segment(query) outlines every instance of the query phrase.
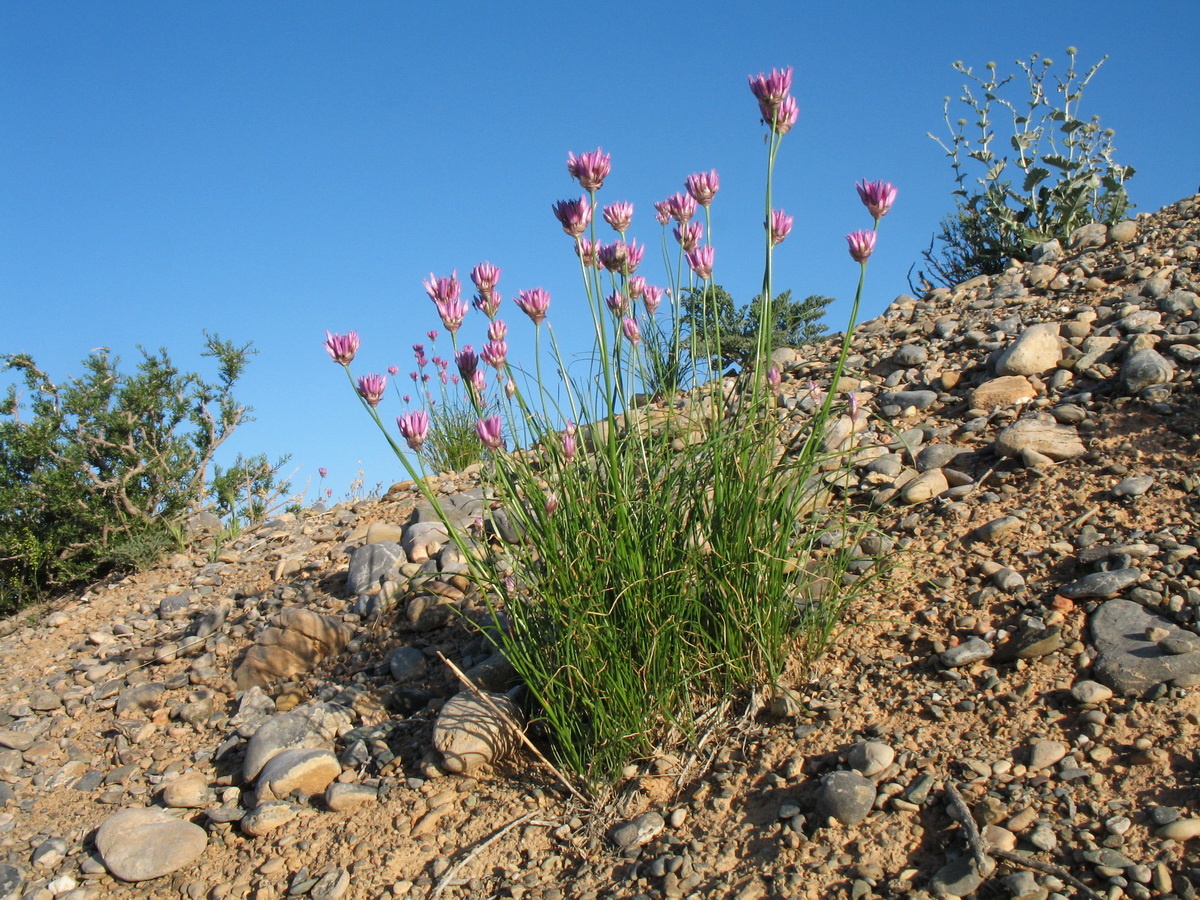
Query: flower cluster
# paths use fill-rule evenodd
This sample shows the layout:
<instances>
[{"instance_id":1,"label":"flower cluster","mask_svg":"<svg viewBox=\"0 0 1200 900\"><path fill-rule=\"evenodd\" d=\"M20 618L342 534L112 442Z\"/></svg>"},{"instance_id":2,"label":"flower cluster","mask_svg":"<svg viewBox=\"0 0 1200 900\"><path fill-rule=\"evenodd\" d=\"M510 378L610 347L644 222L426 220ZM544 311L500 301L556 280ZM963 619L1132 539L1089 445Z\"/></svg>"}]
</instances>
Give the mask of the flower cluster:
<instances>
[{"instance_id":1,"label":"flower cluster","mask_svg":"<svg viewBox=\"0 0 1200 900\"><path fill-rule=\"evenodd\" d=\"M776 133L781 136L787 134L798 119L798 104L790 94L793 70L789 67L785 70L772 70L770 75L760 74L749 78L750 89L758 101L762 121Z\"/></svg>"}]
</instances>

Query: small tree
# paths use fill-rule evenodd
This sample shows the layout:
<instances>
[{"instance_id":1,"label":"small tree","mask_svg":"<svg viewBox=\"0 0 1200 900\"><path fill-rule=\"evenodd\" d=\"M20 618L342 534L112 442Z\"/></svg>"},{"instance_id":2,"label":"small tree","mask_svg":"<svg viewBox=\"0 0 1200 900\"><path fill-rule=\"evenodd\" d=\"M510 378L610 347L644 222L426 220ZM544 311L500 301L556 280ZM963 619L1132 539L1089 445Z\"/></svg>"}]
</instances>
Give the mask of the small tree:
<instances>
[{"instance_id":1,"label":"small tree","mask_svg":"<svg viewBox=\"0 0 1200 900\"><path fill-rule=\"evenodd\" d=\"M1049 89L1045 81L1054 62L1037 54L1016 63L1026 77L1029 94L1020 106L1000 95L1013 76L998 78L995 63L987 63L988 77L980 77L958 60L952 67L977 85L979 97L965 84L959 101L969 108L970 117L950 121L950 97L945 98L944 117L950 133L949 142L929 133L950 158L955 177L956 211L944 219L924 256L934 278L949 286L980 274L998 274L1010 258L1026 260L1033 245L1056 238L1063 239L1079 226L1095 222L1113 224L1131 209L1124 183L1134 175L1134 168L1113 162L1113 130L1100 128L1098 115L1085 122L1077 114L1084 90L1107 56L1080 77L1075 68L1076 47L1068 47L1068 71ZM1011 155L997 151L992 116L995 105L1007 109L1012 118ZM974 160L984 171L971 182L968 177L966 160ZM972 141L964 131L972 124L979 132ZM934 252L934 243L941 243L940 255Z\"/></svg>"},{"instance_id":2,"label":"small tree","mask_svg":"<svg viewBox=\"0 0 1200 900\"><path fill-rule=\"evenodd\" d=\"M226 470L214 465L214 454L240 424L250 421L250 407L237 403L232 390L254 350L206 334L206 356L217 360L218 376L214 383L176 368L165 351L146 353L134 374L122 374L106 348L93 352L84 362L85 374L56 385L27 353L0 356L6 370L19 373L28 396L24 405L16 386L10 386L0 414L0 613L10 612L48 587L90 578L115 565L154 555L169 546L169 527L211 503L223 514L261 515L269 498L288 489L275 481L286 458L272 465L262 456L239 458Z\"/></svg>"},{"instance_id":3,"label":"small tree","mask_svg":"<svg viewBox=\"0 0 1200 900\"><path fill-rule=\"evenodd\" d=\"M714 285L706 289L689 289L681 299L684 324L689 331L706 319L712 324L719 341L706 348L697 347L697 356L708 358L715 369L724 370L731 365L744 366L751 362L756 351L759 322L762 312L762 295L757 296L747 305L736 308L732 297L721 285ZM771 305L771 315L774 321L770 333L770 350L786 347L797 347L818 340L827 330L821 319L834 298L820 295L811 295L802 300L793 300L791 291L787 290L776 296Z\"/></svg>"}]
</instances>

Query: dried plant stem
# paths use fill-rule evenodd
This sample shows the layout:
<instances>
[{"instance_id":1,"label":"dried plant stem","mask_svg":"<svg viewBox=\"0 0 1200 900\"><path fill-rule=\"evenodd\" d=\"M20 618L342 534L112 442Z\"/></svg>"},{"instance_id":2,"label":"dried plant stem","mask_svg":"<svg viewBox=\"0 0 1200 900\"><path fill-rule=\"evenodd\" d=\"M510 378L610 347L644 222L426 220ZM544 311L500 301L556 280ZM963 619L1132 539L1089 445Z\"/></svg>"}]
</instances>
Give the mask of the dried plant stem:
<instances>
[{"instance_id":1,"label":"dried plant stem","mask_svg":"<svg viewBox=\"0 0 1200 900\"><path fill-rule=\"evenodd\" d=\"M535 813L529 813L506 824L484 840L475 845L463 859L446 872L431 895L431 900L436 900L449 885L454 881L457 874L480 853L498 840L511 830L534 819ZM537 821L533 823L548 826L555 824L551 822Z\"/></svg>"},{"instance_id":2,"label":"dried plant stem","mask_svg":"<svg viewBox=\"0 0 1200 900\"><path fill-rule=\"evenodd\" d=\"M584 803L590 805L589 799L575 789L559 769L553 765L525 734L523 728L504 711L459 668L439 651L438 657L472 693L476 696L494 713L509 725L524 745L538 758L564 787L575 797Z\"/></svg>"},{"instance_id":3,"label":"dried plant stem","mask_svg":"<svg viewBox=\"0 0 1200 900\"><path fill-rule=\"evenodd\" d=\"M949 779L945 779L945 791L951 803L951 814L963 827L974 857L981 873L988 871L995 864L987 865L989 855L1019 866L1054 876L1070 884L1091 900L1103 900L1103 896L1072 875L1062 867L1030 858L1014 852L992 847L981 834L962 796Z\"/></svg>"}]
</instances>

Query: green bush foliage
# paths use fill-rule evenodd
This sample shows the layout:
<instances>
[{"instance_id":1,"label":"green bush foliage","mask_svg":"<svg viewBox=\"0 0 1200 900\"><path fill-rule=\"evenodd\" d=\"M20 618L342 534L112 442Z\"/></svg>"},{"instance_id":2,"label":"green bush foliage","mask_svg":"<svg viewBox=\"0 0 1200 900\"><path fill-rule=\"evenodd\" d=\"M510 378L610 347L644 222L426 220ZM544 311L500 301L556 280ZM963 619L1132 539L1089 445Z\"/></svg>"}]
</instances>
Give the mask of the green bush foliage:
<instances>
[{"instance_id":1,"label":"green bush foliage","mask_svg":"<svg viewBox=\"0 0 1200 900\"><path fill-rule=\"evenodd\" d=\"M968 108L968 116L951 121L949 97L945 98L944 113L950 141L929 134L944 150L954 170L956 210L944 219L924 256L932 279L951 286L977 275L1002 273L1008 259L1027 260L1032 246L1055 238L1064 239L1076 228L1094 222L1112 224L1124 217L1131 206L1124 185L1135 169L1114 162L1113 130L1100 128L1098 115L1086 121L1078 116L1083 92L1107 56L1080 75L1076 68L1076 48L1069 46L1067 71L1047 85L1054 61L1034 53L1028 61L1016 61L1027 82L1028 96L1017 103L1001 95L1014 76L998 77L995 63L989 61L983 78L957 60L952 67L975 85L965 84L959 101ZM1011 117L1012 133L1008 140L1009 153L997 147L997 126L992 114L999 110ZM982 173L972 179L968 175L968 160L977 164Z\"/></svg>"},{"instance_id":2,"label":"green bush foliage","mask_svg":"<svg viewBox=\"0 0 1200 900\"><path fill-rule=\"evenodd\" d=\"M143 567L180 545L184 517L208 507L224 515L261 519L272 497L288 488L276 480L286 458L271 465L264 456L239 457L226 469L215 464L214 454L239 425L251 421L250 408L237 402L232 391L254 350L206 334L206 357L215 358L219 372L214 382L176 368L165 350L146 353L133 374L122 373L106 348L95 351L83 362L84 374L56 384L26 353L0 356L5 370L17 374L25 393L10 385L0 415L0 614L8 614L39 597L46 589L98 577L110 570Z\"/></svg>"},{"instance_id":3,"label":"green bush foliage","mask_svg":"<svg viewBox=\"0 0 1200 900\"><path fill-rule=\"evenodd\" d=\"M757 296L748 304L737 308L729 292L720 285L686 289L681 301L687 331L705 332L709 343L707 353L711 366L718 371L723 371L732 365L742 367L752 362L757 349L762 311L762 295ZM802 300L793 300L791 291L787 290L776 296L771 306L772 326L769 330L769 352L782 347L797 347L817 340L828 330L821 321L826 308L835 300L831 296L811 295ZM707 328L702 324L705 316L709 318Z\"/></svg>"}]
</instances>

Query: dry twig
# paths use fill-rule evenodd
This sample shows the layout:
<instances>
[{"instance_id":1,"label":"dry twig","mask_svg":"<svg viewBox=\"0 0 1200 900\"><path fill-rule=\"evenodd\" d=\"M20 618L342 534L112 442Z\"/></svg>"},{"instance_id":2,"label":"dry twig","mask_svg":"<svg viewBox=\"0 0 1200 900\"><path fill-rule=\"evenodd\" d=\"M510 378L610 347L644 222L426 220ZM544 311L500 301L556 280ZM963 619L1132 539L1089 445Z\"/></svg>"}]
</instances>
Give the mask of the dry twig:
<instances>
[{"instance_id":1,"label":"dry twig","mask_svg":"<svg viewBox=\"0 0 1200 900\"><path fill-rule=\"evenodd\" d=\"M946 793L951 802L951 814L963 827L980 872L987 873L994 864L985 868L984 862L989 855L1019 866L1054 876L1072 885L1090 900L1103 900L1103 896L1059 866L1033 859L1017 853L992 847L980 833L962 796L948 778L944 781Z\"/></svg>"},{"instance_id":2,"label":"dry twig","mask_svg":"<svg viewBox=\"0 0 1200 900\"><path fill-rule=\"evenodd\" d=\"M510 726L521 741L549 770L562 785L575 797L585 804L589 804L588 798L575 789L559 769L549 761L525 734L523 728L504 711L459 668L438 651L438 656L451 670L459 680L495 714Z\"/></svg>"}]
</instances>

